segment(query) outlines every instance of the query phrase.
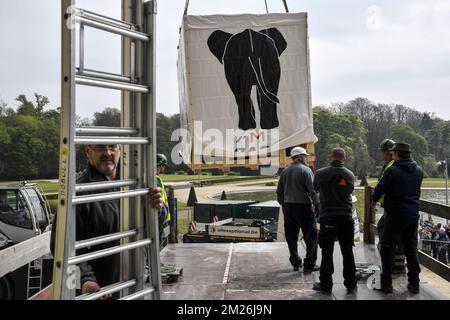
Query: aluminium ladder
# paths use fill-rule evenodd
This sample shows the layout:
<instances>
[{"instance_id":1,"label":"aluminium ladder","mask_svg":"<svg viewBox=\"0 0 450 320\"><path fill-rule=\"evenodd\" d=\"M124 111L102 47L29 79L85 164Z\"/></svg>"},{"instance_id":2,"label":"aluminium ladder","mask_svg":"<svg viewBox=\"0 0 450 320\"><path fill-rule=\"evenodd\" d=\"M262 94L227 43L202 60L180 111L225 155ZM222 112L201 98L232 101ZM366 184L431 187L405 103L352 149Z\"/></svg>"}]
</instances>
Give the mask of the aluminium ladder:
<instances>
[{"instance_id":1,"label":"aluminium ladder","mask_svg":"<svg viewBox=\"0 0 450 320\"><path fill-rule=\"evenodd\" d=\"M159 244L157 210L150 208L148 197L151 188L156 186L155 173L156 146L155 97L153 93L155 86L155 54L156 0L122 0L122 20L118 20L84 10L75 7L75 0L62 0L62 21L61 25L62 39L62 90L59 182L58 215L56 231L53 284L53 299L62 300L92 300L101 298L106 295L120 292L122 301L146 298L160 299L161 278L160 274ZM86 128L75 128L75 97L77 84L122 91L122 111L121 128L92 127ZM102 145L117 144L122 145L121 168L121 180L90 184L76 185L75 160L75 148L76 144L92 144ZM76 241L76 236L75 205L120 199L120 232L82 241ZM84 68L84 38L85 26L122 36L122 74L115 74ZM76 268L76 264L119 253L121 254L120 282L102 288L98 293L76 296L79 273ZM76 255L76 250L121 239L121 245L82 255ZM98 191L113 188L123 188L118 192L108 192L77 196L78 192ZM76 32L79 32L79 60L76 68ZM149 277L145 279L146 265L149 270Z\"/></svg>"},{"instance_id":2,"label":"aluminium ladder","mask_svg":"<svg viewBox=\"0 0 450 320\"><path fill-rule=\"evenodd\" d=\"M31 297L33 295L41 291L42 287L43 265L43 258L41 258L36 260L32 261L28 264L27 289L27 299Z\"/></svg>"}]
</instances>

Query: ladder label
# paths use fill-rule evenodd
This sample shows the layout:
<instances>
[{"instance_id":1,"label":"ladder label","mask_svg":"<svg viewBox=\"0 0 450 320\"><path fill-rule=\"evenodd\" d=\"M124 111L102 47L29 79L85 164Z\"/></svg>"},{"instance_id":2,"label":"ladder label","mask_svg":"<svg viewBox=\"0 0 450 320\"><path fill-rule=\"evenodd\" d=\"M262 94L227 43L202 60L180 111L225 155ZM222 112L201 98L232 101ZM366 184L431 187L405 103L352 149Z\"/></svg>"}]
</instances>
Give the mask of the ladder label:
<instances>
[{"instance_id":1,"label":"ladder label","mask_svg":"<svg viewBox=\"0 0 450 320\"><path fill-rule=\"evenodd\" d=\"M69 290L80 289L81 289L81 272L79 267L77 266L69 266L67 269L67 278L66 285Z\"/></svg>"},{"instance_id":2,"label":"ladder label","mask_svg":"<svg viewBox=\"0 0 450 320\"><path fill-rule=\"evenodd\" d=\"M67 169L67 158L63 156L64 157L61 157L60 165L61 163L60 178L60 194L62 197L66 197L66 187Z\"/></svg>"}]
</instances>

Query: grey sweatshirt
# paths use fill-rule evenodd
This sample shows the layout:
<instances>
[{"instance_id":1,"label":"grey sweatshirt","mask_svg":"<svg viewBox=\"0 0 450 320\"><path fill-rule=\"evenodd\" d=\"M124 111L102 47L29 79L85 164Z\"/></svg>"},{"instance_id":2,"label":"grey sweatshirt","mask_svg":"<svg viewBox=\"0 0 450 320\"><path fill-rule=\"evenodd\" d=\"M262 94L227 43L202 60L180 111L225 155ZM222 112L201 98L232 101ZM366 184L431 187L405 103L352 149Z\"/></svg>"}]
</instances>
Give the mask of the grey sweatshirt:
<instances>
[{"instance_id":1,"label":"grey sweatshirt","mask_svg":"<svg viewBox=\"0 0 450 320\"><path fill-rule=\"evenodd\" d=\"M290 166L283 170L280 176L277 191L277 200L282 205L285 203L306 204L310 205L313 204L317 205L317 196L313 187L313 172L309 167L301 163L292 163Z\"/></svg>"}]
</instances>

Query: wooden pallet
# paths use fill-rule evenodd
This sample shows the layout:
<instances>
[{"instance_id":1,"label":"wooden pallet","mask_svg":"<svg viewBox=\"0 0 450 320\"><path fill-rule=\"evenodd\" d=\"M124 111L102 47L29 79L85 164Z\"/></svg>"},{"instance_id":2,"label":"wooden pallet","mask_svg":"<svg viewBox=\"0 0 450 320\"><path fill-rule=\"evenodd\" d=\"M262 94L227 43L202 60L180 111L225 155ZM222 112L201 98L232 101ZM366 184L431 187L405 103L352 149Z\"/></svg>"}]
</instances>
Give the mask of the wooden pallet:
<instances>
[{"instance_id":1,"label":"wooden pallet","mask_svg":"<svg viewBox=\"0 0 450 320\"><path fill-rule=\"evenodd\" d=\"M225 173L230 172L231 168L236 168L243 167L250 170L257 170L267 162L269 158L258 158L256 165L253 160L248 158L234 161L232 164L222 163L217 163L211 164L203 163L199 164L194 162L194 156L192 155L191 163L190 168L195 174L199 174L203 170L211 170L216 169L221 170ZM290 157L290 152L292 148L284 149L279 151L279 167L284 168L291 164L292 160ZM316 160L314 144L313 142L305 144L299 146L305 148L310 155L308 159L309 166L315 169L316 167Z\"/></svg>"}]
</instances>

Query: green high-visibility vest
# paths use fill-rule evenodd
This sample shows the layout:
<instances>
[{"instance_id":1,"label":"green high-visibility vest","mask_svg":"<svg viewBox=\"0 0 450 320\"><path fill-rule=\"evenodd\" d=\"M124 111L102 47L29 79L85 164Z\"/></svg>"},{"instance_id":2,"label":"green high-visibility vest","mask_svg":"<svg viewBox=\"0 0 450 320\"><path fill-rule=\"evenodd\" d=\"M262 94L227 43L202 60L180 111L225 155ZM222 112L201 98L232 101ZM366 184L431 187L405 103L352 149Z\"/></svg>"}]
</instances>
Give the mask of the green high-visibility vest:
<instances>
[{"instance_id":1,"label":"green high-visibility vest","mask_svg":"<svg viewBox=\"0 0 450 320\"><path fill-rule=\"evenodd\" d=\"M168 199L164 182L162 180L159 176L156 176L157 182L158 187L160 187L162 191L161 190L163 202L166 207L167 207L168 215L168 221L171 221L171 214L169 208L170 208L169 205Z\"/></svg>"},{"instance_id":2,"label":"green high-visibility vest","mask_svg":"<svg viewBox=\"0 0 450 320\"><path fill-rule=\"evenodd\" d=\"M380 181L383 176L385 171L393 165L395 161L394 160L390 160L392 161L387 162L384 167L382 171L380 177L379 175L378 181ZM379 202L382 208L383 206L384 208L384 195L380 198Z\"/></svg>"}]
</instances>

